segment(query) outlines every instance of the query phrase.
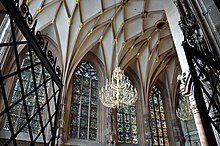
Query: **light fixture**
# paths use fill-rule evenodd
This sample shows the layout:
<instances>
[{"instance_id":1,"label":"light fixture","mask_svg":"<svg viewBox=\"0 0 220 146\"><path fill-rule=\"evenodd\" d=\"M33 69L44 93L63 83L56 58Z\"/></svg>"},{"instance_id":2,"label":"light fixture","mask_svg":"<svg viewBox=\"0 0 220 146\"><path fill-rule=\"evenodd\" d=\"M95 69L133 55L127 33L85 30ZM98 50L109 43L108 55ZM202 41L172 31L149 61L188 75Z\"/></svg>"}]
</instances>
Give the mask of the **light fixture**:
<instances>
[{"instance_id":1,"label":"light fixture","mask_svg":"<svg viewBox=\"0 0 220 146\"><path fill-rule=\"evenodd\" d=\"M125 105L123 104L130 105L131 105L135 103L137 99L137 92L136 88L134 88L131 82L118 65L117 64L116 67L113 71L110 81L106 80L106 82L105 86L101 88L101 89L99 92L99 97L103 105L107 107L114 108L120 105L120 104ZM117 32L116 13L117 13L116 8L116 1L114 1L115 7L115 15L114 13L115 19L115 29ZM118 51L116 51L116 64L118 63ZM117 47L117 38L115 38L114 41L114 45ZM114 20L112 17L111 20ZM115 49L118 50L117 48Z\"/></svg>"},{"instance_id":2,"label":"light fixture","mask_svg":"<svg viewBox=\"0 0 220 146\"><path fill-rule=\"evenodd\" d=\"M135 87L131 84L131 82L125 74L124 76L124 71L121 70L119 66L116 66L116 67L113 72L112 77L110 81L106 80L106 83L104 87L103 86L99 92L99 97L104 106L112 108L114 108L121 104L131 105L135 103L137 99L137 91Z\"/></svg>"},{"instance_id":3,"label":"light fixture","mask_svg":"<svg viewBox=\"0 0 220 146\"><path fill-rule=\"evenodd\" d=\"M187 121L193 119L193 116L190 104L189 97L187 97L183 96L185 97L180 98L179 103L179 108L177 108L176 113L177 117L182 120L185 121Z\"/></svg>"}]
</instances>

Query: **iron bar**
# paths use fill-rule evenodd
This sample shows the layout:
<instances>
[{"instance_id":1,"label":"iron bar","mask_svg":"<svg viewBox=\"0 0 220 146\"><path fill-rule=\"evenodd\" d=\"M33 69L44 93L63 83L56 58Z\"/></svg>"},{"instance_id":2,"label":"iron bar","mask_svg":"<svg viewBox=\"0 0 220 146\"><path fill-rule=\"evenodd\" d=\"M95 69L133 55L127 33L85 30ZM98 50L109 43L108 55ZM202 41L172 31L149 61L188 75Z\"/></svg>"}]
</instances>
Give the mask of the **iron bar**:
<instances>
[{"instance_id":1,"label":"iron bar","mask_svg":"<svg viewBox=\"0 0 220 146\"><path fill-rule=\"evenodd\" d=\"M17 7L13 4L12 5L12 1L8 0L1 0L2 3L7 10L10 15L13 19L18 27L25 37L26 39L30 44L32 48L42 62L43 64L47 69L58 86L60 88L62 88L62 84L61 80L57 77L56 73L55 73L53 68L45 56L45 55L39 45L37 41L33 35L33 34L27 24L23 19L24 19L20 13Z\"/></svg>"},{"instance_id":2,"label":"iron bar","mask_svg":"<svg viewBox=\"0 0 220 146\"><path fill-rule=\"evenodd\" d=\"M200 86L200 81L198 77L197 76L197 72L196 72L194 64L192 60L194 54L192 53L195 52L195 49L190 46L185 40L183 43L183 47L186 54L186 56L189 66L190 72L192 76L192 78L194 85L194 95L196 102L198 106L199 112L201 116L202 121L202 125L203 125L205 130L205 134L208 140L209 145L217 145L214 134L212 128L210 119L209 114L206 108L206 106L202 92Z\"/></svg>"}]
</instances>

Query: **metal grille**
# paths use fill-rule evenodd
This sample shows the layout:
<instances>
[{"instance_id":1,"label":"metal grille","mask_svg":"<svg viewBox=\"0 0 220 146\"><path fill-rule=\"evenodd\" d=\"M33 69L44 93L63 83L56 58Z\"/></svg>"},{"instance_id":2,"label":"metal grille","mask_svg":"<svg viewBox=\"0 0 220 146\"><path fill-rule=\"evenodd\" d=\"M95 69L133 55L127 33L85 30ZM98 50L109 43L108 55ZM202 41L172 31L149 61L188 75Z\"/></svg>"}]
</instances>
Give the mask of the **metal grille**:
<instances>
[{"instance_id":1,"label":"metal grille","mask_svg":"<svg viewBox=\"0 0 220 146\"><path fill-rule=\"evenodd\" d=\"M187 54L188 63L189 63L192 76L194 83L195 89L200 93L196 93L198 102L203 109L205 109L205 113L208 117L208 121L213 125L218 133L220 133L220 81L220 66L217 62L212 59L193 49L189 46L185 44L185 50L188 55Z\"/></svg>"},{"instance_id":2,"label":"metal grille","mask_svg":"<svg viewBox=\"0 0 220 146\"><path fill-rule=\"evenodd\" d=\"M194 94L195 99L197 106L192 108L198 109L201 117L201 121L204 128L205 134L207 139L208 145L217 145L215 135L219 134L220 130L220 113L219 115L220 106L219 102L220 100L219 95L220 97L220 61L218 53L219 53L219 50L214 48L211 42L206 35L206 33L203 28L203 26L198 19L198 12L193 9L195 5L193 1L185 0L176 0L175 3L177 7L180 14L180 19L181 19L179 23L181 28L183 32L184 37L183 46L189 66L190 72L190 76L186 79L188 80L186 86L185 85L186 92L191 92L191 88L194 93L186 93L189 94Z\"/></svg>"},{"instance_id":3,"label":"metal grille","mask_svg":"<svg viewBox=\"0 0 220 146\"><path fill-rule=\"evenodd\" d=\"M55 145L56 132L59 115L62 86L61 78L62 74L57 62L56 63L57 58L53 55L52 51L47 48L47 45L39 32L35 32L36 21L31 29L27 26L32 23L32 17L29 12L28 8L23 2L19 7L19 1L6 0L2 0L0 5L4 7L0 11L0 17L7 18L9 22L8 25L7 33L0 32L1 35L6 35L8 36L3 38L0 43L0 89L0 145L15 145L13 146L22 145ZM23 52L26 52L21 54L21 48L25 48ZM18 39L18 34L22 39L23 40ZM15 112L19 110L19 114ZM0 29L1 31L5 29Z\"/></svg>"}]
</instances>

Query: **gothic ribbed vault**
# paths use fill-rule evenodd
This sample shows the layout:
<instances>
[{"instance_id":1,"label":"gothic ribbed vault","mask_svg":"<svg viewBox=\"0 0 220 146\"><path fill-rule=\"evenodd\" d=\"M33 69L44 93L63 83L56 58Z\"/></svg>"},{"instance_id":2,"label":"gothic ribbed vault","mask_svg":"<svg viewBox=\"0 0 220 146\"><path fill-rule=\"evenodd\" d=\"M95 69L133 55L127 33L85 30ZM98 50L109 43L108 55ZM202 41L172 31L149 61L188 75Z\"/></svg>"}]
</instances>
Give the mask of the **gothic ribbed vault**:
<instances>
[{"instance_id":1,"label":"gothic ribbed vault","mask_svg":"<svg viewBox=\"0 0 220 146\"><path fill-rule=\"evenodd\" d=\"M117 57L121 68L125 70L128 67L132 69L139 78L142 89L141 89L145 97L149 94L148 90L159 76L162 80L166 80L170 87L176 82L176 77L179 72L180 68L170 30L169 26L163 6L164 0L74 0L44 0L40 1L30 1L28 4L34 19L38 19L37 29L54 40L57 44L62 53L60 57L62 58L64 73L65 77L71 76L76 66L86 53L92 52L103 62L106 75L109 78L116 64ZM71 78L65 78L65 83L68 84ZM170 93L174 94L176 90L172 88ZM161 76L161 72L166 73Z\"/></svg>"}]
</instances>

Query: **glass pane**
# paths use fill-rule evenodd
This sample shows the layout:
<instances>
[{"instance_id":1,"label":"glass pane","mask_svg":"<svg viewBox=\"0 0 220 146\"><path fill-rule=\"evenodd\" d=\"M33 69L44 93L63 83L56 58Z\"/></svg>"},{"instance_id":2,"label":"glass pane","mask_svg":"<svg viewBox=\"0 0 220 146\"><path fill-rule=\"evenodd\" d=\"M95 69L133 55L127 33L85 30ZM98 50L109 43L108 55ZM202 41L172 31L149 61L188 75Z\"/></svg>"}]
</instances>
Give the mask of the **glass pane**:
<instances>
[{"instance_id":1,"label":"glass pane","mask_svg":"<svg viewBox=\"0 0 220 146\"><path fill-rule=\"evenodd\" d=\"M79 104L80 100L80 95L76 94L73 94L72 102Z\"/></svg>"},{"instance_id":2,"label":"glass pane","mask_svg":"<svg viewBox=\"0 0 220 146\"><path fill-rule=\"evenodd\" d=\"M34 87L34 82L33 78L32 71L31 69L26 69L27 66L28 68L31 64L30 59L29 52L27 52L23 60L22 59L21 68L25 69L21 72L22 83L25 95L31 93L29 92L33 92L30 95L25 98L26 105L27 109L27 113L30 119L33 116L36 111L36 100L38 100L41 107L45 102L45 97L44 88L39 88L37 92L39 95L38 99L36 99L36 95L33 91ZM11 116L12 114L11 118L14 130L17 131L21 128L26 124L26 125L22 130L22 132L28 132L28 128L26 122L26 114L25 109L23 105L23 101L19 103L10 110ZM19 79L18 78L15 84L14 90L11 101L11 105L19 100L22 96L21 89L21 85L19 81ZM35 66L34 68L36 83L40 82L42 78L42 68L40 64L39 66ZM33 133L37 133L37 130L39 130L39 124L36 124L36 120L32 122ZM4 130L8 130L8 122L6 119L3 128ZM39 62L37 58L36 54L33 53L34 63Z\"/></svg>"},{"instance_id":3,"label":"glass pane","mask_svg":"<svg viewBox=\"0 0 220 146\"><path fill-rule=\"evenodd\" d=\"M79 138L82 139L87 139L87 129L82 128L81 127L80 132Z\"/></svg>"},{"instance_id":4,"label":"glass pane","mask_svg":"<svg viewBox=\"0 0 220 146\"><path fill-rule=\"evenodd\" d=\"M135 106L121 105L117 107L117 120L118 140L119 143L129 143L138 144L137 128L136 121L136 111Z\"/></svg>"},{"instance_id":5,"label":"glass pane","mask_svg":"<svg viewBox=\"0 0 220 146\"><path fill-rule=\"evenodd\" d=\"M93 108L91 108L90 113L90 117L92 118L96 118L97 116L97 109Z\"/></svg>"},{"instance_id":6,"label":"glass pane","mask_svg":"<svg viewBox=\"0 0 220 146\"><path fill-rule=\"evenodd\" d=\"M90 79L88 78L84 78L83 81L83 86L89 86L90 84Z\"/></svg>"},{"instance_id":7,"label":"glass pane","mask_svg":"<svg viewBox=\"0 0 220 146\"><path fill-rule=\"evenodd\" d=\"M88 115L88 107L83 106L81 110L81 114L83 117L87 117Z\"/></svg>"},{"instance_id":8,"label":"glass pane","mask_svg":"<svg viewBox=\"0 0 220 146\"><path fill-rule=\"evenodd\" d=\"M90 128L96 129L97 127L97 120L95 119L91 119L90 124Z\"/></svg>"},{"instance_id":9,"label":"glass pane","mask_svg":"<svg viewBox=\"0 0 220 146\"><path fill-rule=\"evenodd\" d=\"M168 146L169 144L167 136L166 124L165 119L164 111L162 102L162 98L160 92L157 88L158 87L154 86L151 92L151 96L149 102L150 100L150 106L151 124L152 129L153 137L154 142L153 140L154 145L166 145Z\"/></svg>"},{"instance_id":10,"label":"glass pane","mask_svg":"<svg viewBox=\"0 0 220 146\"><path fill-rule=\"evenodd\" d=\"M82 98L82 104L87 105L88 105L89 101L89 97L84 96L80 97Z\"/></svg>"},{"instance_id":11,"label":"glass pane","mask_svg":"<svg viewBox=\"0 0 220 146\"><path fill-rule=\"evenodd\" d=\"M93 93L97 93L96 88L97 86L98 88L98 81L93 79L96 74L93 67L90 63L86 62L81 62L76 68L75 73L74 71L73 88L73 95L71 105L71 115L70 130L69 134L71 138L75 138L91 140L96 140L97 132L96 133L97 125L97 109L98 99L97 94L90 95Z\"/></svg>"},{"instance_id":12,"label":"glass pane","mask_svg":"<svg viewBox=\"0 0 220 146\"><path fill-rule=\"evenodd\" d=\"M77 126L78 124L78 116L71 116L71 121L70 125L73 126Z\"/></svg>"},{"instance_id":13,"label":"glass pane","mask_svg":"<svg viewBox=\"0 0 220 146\"><path fill-rule=\"evenodd\" d=\"M97 136L96 131L97 130L90 130L89 133L89 139L92 140L96 140L96 134Z\"/></svg>"},{"instance_id":14,"label":"glass pane","mask_svg":"<svg viewBox=\"0 0 220 146\"><path fill-rule=\"evenodd\" d=\"M71 125L70 129L71 129L69 134L71 138L76 138L77 136L77 134L78 128L74 126L73 128Z\"/></svg>"}]
</instances>

